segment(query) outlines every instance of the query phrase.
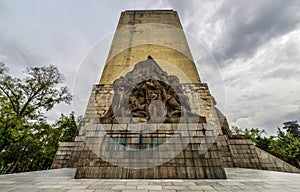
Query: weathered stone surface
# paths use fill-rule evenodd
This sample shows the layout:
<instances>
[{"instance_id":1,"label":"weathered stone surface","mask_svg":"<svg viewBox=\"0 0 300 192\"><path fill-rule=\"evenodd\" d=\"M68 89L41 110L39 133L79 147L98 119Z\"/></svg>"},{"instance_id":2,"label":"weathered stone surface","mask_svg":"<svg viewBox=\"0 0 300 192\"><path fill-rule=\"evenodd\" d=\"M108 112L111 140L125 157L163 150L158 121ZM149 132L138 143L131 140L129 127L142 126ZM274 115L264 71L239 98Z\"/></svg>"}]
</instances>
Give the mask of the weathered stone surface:
<instances>
[{"instance_id":1,"label":"weathered stone surface","mask_svg":"<svg viewBox=\"0 0 300 192\"><path fill-rule=\"evenodd\" d=\"M300 173L300 170L297 168L278 158L262 150L257 147L254 148L258 156L259 160L261 164L261 168L265 170L279 171L283 172Z\"/></svg>"},{"instance_id":2,"label":"weathered stone surface","mask_svg":"<svg viewBox=\"0 0 300 192\"><path fill-rule=\"evenodd\" d=\"M175 75L180 78L182 83L194 83L201 82L195 65L184 34L181 25L177 12L172 10L136 10L122 12L119 21L115 35L108 55L107 62L99 83L102 84L111 84L122 75L126 74L126 70L137 63L146 59L150 54L153 58L162 61L160 67L171 75Z\"/></svg>"},{"instance_id":3,"label":"weathered stone surface","mask_svg":"<svg viewBox=\"0 0 300 192\"><path fill-rule=\"evenodd\" d=\"M80 141L76 142L60 142L59 145L57 152L51 167L52 169L63 168L69 168L76 167L79 160L80 154L82 150L82 145L84 144Z\"/></svg>"},{"instance_id":4,"label":"weathered stone surface","mask_svg":"<svg viewBox=\"0 0 300 192\"><path fill-rule=\"evenodd\" d=\"M124 77L122 76L114 82L113 86L114 92L113 100L108 110L104 116L100 118L100 123L120 123L124 122L137 123L141 122L154 123L184 123L182 122L206 123L205 117L200 116L192 112L188 97L183 92L182 86L180 84L178 77L173 75L169 76L167 72L163 71L155 61L152 58L145 61L140 62L135 65L133 70L127 73ZM100 96L101 101L105 99Z\"/></svg>"}]
</instances>

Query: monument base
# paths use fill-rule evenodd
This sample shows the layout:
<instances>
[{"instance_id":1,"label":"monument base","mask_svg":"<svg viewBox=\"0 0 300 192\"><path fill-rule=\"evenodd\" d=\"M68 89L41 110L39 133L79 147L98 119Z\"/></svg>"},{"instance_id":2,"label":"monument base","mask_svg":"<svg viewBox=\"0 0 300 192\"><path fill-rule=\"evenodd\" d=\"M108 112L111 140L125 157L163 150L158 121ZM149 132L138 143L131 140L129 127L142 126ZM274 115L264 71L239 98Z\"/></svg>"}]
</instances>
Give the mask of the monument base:
<instances>
[{"instance_id":1,"label":"monument base","mask_svg":"<svg viewBox=\"0 0 300 192\"><path fill-rule=\"evenodd\" d=\"M85 138L84 145L77 164L77 169L75 178L90 178L121 179L160 179L164 178L175 179L226 179L225 171L222 167L221 154L218 148L213 130L206 130L205 135L203 133L203 124L151 124L151 127L157 127L156 132L142 133L134 133L124 130L133 124L109 124L102 126L95 124L89 125L85 132Z\"/></svg>"}]
</instances>

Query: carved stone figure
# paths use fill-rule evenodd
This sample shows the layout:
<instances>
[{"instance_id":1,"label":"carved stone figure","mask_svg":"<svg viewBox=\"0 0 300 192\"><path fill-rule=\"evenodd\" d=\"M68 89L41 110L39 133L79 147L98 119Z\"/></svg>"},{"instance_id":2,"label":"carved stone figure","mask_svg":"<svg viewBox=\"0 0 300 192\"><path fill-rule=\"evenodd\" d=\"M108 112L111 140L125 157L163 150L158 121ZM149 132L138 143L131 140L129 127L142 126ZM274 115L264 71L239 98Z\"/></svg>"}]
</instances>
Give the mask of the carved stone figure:
<instances>
[{"instance_id":1,"label":"carved stone figure","mask_svg":"<svg viewBox=\"0 0 300 192\"><path fill-rule=\"evenodd\" d=\"M188 98L183 92L178 77L171 75L170 76L159 67L152 58L135 65L133 70L127 73L124 77L122 76L114 82L114 95L111 106L105 116L100 118L102 123L114 123L118 121L118 118L136 118L136 122L143 122L151 120L151 122L156 122L154 118L164 118L166 122L170 122L174 123L184 121L190 117L198 117L199 121L204 122L205 118L192 113Z\"/></svg>"}]
</instances>

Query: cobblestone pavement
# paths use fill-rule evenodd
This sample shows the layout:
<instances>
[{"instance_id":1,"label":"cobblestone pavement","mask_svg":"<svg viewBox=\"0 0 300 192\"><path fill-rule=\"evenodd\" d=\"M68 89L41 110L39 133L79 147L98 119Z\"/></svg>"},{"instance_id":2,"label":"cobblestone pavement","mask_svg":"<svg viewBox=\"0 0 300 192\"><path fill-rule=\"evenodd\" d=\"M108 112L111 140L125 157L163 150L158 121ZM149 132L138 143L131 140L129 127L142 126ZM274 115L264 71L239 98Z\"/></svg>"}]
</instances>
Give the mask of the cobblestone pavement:
<instances>
[{"instance_id":1,"label":"cobblestone pavement","mask_svg":"<svg viewBox=\"0 0 300 192\"><path fill-rule=\"evenodd\" d=\"M224 192L231 191L272 192L276 191L281 192L285 191L298 192L300 191L300 174L283 173L279 172L234 168L226 168L225 170L229 179L223 180L207 180L209 179L187 180L177 179L153 180L133 179L135 180L121 179L73 179L75 169L65 168L66 169L61 169L14 174L0 176L0 191L3 192L11 191L34 192L88 192L103 192L107 191L120 192L130 192L134 191L149 192L161 191L170 192L193 191L220 191Z\"/></svg>"}]
</instances>

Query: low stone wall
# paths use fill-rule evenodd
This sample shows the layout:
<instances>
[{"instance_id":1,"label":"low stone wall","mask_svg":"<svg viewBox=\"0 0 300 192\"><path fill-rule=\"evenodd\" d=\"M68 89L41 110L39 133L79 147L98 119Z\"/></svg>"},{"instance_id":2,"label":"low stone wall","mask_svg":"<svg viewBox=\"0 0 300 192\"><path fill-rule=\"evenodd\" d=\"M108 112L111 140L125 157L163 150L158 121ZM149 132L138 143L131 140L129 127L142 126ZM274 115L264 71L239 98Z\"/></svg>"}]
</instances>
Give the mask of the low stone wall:
<instances>
[{"instance_id":1,"label":"low stone wall","mask_svg":"<svg viewBox=\"0 0 300 192\"><path fill-rule=\"evenodd\" d=\"M232 157L233 165L234 167L247 168L261 169L261 165L253 143L250 139L228 139L228 144L230 152Z\"/></svg>"},{"instance_id":2,"label":"low stone wall","mask_svg":"<svg viewBox=\"0 0 300 192\"><path fill-rule=\"evenodd\" d=\"M285 172L296 173L300 173L300 169L299 169L280 159L263 150L256 147L250 139L236 139L229 138L225 136L219 136L218 141L218 146L221 152L222 160L222 167L236 167L243 168L260 169L274 171Z\"/></svg>"},{"instance_id":3,"label":"low stone wall","mask_svg":"<svg viewBox=\"0 0 300 192\"><path fill-rule=\"evenodd\" d=\"M258 155L262 168L262 169L267 170L277 171L284 172L296 173L300 173L300 169L297 168L282 160L261 149L257 147L255 147L255 150Z\"/></svg>"},{"instance_id":4,"label":"low stone wall","mask_svg":"<svg viewBox=\"0 0 300 192\"><path fill-rule=\"evenodd\" d=\"M57 152L52 164L51 169L64 168L75 168L79 159L79 157L83 147L83 142L60 142L59 145Z\"/></svg>"},{"instance_id":5,"label":"low stone wall","mask_svg":"<svg viewBox=\"0 0 300 192\"><path fill-rule=\"evenodd\" d=\"M228 143L228 137L224 135L222 135L218 137L217 141L218 147L221 153L222 165L224 167L234 167L233 160L232 161L232 156Z\"/></svg>"}]
</instances>

